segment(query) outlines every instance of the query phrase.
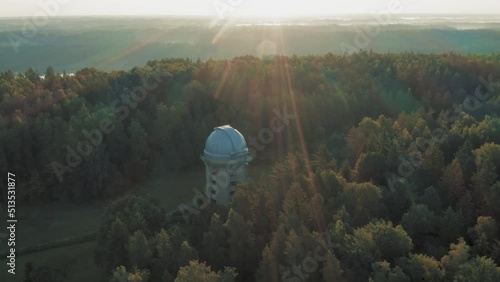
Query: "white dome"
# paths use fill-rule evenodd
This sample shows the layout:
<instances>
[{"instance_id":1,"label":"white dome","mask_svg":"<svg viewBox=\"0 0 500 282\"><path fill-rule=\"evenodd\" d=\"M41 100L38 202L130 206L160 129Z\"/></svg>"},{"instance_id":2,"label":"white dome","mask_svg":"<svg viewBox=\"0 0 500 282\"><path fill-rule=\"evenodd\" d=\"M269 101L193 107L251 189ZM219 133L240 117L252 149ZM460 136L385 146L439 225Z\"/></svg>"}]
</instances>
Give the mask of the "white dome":
<instances>
[{"instance_id":1,"label":"white dome","mask_svg":"<svg viewBox=\"0 0 500 282\"><path fill-rule=\"evenodd\" d=\"M204 152L205 157L216 159L230 159L237 158L248 155L248 150L246 142L242 134L237 130L233 128L229 125L224 126L216 127L212 133L209 136L206 141Z\"/></svg>"}]
</instances>

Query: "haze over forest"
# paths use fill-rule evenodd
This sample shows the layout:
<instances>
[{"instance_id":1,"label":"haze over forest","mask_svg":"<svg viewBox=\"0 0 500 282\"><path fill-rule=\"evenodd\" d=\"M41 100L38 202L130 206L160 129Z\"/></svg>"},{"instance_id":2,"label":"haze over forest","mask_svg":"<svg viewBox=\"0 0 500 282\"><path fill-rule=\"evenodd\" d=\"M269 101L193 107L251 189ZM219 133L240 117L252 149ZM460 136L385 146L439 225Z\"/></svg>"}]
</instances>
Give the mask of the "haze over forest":
<instances>
[{"instance_id":1,"label":"haze over forest","mask_svg":"<svg viewBox=\"0 0 500 282\"><path fill-rule=\"evenodd\" d=\"M205 60L210 59L230 59L237 56L250 55L261 57L267 54L301 55L342 54L362 49L377 52L403 52L477 54L490 54L497 51L500 44L500 17L489 15L434 15L430 16L414 15L353 15L275 19L237 19L218 21L211 17L67 17L51 18L48 24L35 30L35 35L27 40L19 39L15 35L23 37L23 29L27 19L4 18L0 20L0 70L23 71L30 67L42 72L50 65L57 71L72 73L84 67L94 67L105 70L126 69L144 65L147 61L168 57L176 57ZM23 42L17 47L13 47L12 42Z\"/></svg>"}]
</instances>

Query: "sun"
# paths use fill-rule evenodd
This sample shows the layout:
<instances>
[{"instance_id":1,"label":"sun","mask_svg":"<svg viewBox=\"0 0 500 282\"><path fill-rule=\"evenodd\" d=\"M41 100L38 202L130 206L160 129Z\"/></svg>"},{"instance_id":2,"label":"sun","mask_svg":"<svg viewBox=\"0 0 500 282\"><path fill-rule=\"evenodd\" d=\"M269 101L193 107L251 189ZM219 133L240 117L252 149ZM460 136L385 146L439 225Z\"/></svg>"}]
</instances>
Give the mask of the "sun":
<instances>
[{"instance_id":1,"label":"sun","mask_svg":"<svg viewBox=\"0 0 500 282\"><path fill-rule=\"evenodd\" d=\"M259 5L253 5L252 8L254 9L248 9L248 11L244 11L250 16L270 19L278 19L282 17L287 13L291 13L294 11L290 11L290 5L288 5L283 1L268 1Z\"/></svg>"},{"instance_id":2,"label":"sun","mask_svg":"<svg viewBox=\"0 0 500 282\"><path fill-rule=\"evenodd\" d=\"M252 0L251 2L247 0L226 0L228 4L233 5L230 10L228 14L233 18L245 18L276 19L298 15L301 11L300 6L298 6L294 3L290 1L280 0Z\"/></svg>"}]
</instances>

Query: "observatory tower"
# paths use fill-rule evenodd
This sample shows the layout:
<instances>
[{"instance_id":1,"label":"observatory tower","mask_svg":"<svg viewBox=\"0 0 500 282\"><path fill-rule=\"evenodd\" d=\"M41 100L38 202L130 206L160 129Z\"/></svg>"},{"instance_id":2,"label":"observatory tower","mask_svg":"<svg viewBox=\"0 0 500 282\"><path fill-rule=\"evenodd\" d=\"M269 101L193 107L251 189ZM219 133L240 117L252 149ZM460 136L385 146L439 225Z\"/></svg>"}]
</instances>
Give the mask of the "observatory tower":
<instances>
[{"instance_id":1,"label":"observatory tower","mask_svg":"<svg viewBox=\"0 0 500 282\"><path fill-rule=\"evenodd\" d=\"M201 158L205 164L206 168L206 181L205 192L216 204L228 207L231 195L235 192L235 187L238 182L246 179L247 175L247 167L249 162L253 159L249 154L246 142L242 134L238 131L229 125L216 127L206 140L205 148Z\"/></svg>"}]
</instances>

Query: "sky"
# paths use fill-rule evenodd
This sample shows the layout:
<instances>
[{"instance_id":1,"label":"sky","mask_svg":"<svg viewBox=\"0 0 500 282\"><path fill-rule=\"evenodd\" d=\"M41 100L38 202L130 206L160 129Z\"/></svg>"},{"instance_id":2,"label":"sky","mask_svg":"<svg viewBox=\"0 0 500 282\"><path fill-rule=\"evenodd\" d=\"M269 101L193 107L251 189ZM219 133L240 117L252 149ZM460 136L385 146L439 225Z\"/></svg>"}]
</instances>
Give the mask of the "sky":
<instances>
[{"instance_id":1,"label":"sky","mask_svg":"<svg viewBox=\"0 0 500 282\"><path fill-rule=\"evenodd\" d=\"M0 17L31 17L45 13L44 3L51 3L56 5L48 5L53 16L93 15L97 16L104 15L195 15L243 17L247 16L254 17L275 17L308 16L343 14L367 14L390 10L393 7L400 6L399 14L496 14L500 15L500 0L492 0L380 0L309 0L305 1L287 0L0 0Z\"/></svg>"}]
</instances>

